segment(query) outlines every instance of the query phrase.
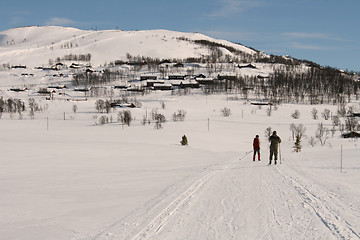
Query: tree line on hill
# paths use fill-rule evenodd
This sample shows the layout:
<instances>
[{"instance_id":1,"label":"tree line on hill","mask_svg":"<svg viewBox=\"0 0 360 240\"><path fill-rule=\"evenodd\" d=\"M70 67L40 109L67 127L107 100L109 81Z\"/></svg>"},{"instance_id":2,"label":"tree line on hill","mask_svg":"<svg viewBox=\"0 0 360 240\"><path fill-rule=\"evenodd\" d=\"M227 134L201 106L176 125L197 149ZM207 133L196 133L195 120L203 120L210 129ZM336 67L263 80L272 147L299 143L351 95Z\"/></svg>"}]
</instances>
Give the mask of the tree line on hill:
<instances>
[{"instance_id":1,"label":"tree line on hill","mask_svg":"<svg viewBox=\"0 0 360 240\"><path fill-rule=\"evenodd\" d=\"M251 93L255 93L258 97L268 99L275 103L284 102L294 102L316 104L322 104L327 103L334 104L349 101L353 95L358 99L360 83L359 81L355 81L352 75L346 74L336 69L328 67L323 68L313 67L309 67L307 71L295 71L291 68L286 69L276 70L271 74L264 78L257 76L248 76L236 75L227 79L215 79L213 84L203 86L202 88L206 94L226 92L231 92L240 93L246 98ZM120 70L111 70L107 69L100 73L91 73L87 72L75 74L73 80L73 85L93 86L107 84L120 79L134 79L136 75L134 71L131 75ZM212 68L212 74L221 72L221 68L217 69Z\"/></svg>"}]
</instances>

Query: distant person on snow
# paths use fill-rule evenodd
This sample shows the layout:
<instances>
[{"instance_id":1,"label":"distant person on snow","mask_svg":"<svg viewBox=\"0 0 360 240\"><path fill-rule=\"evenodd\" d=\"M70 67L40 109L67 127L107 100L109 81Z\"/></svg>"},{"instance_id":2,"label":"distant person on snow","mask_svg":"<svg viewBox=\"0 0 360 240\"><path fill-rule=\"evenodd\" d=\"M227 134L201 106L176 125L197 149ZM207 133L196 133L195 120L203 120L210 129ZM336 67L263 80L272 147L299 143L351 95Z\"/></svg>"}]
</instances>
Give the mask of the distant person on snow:
<instances>
[{"instance_id":1,"label":"distant person on snow","mask_svg":"<svg viewBox=\"0 0 360 240\"><path fill-rule=\"evenodd\" d=\"M253 141L253 148L254 152L253 157L253 161L255 161L256 152L258 155L258 161L260 161L260 148L259 135L256 135L256 136Z\"/></svg>"},{"instance_id":2,"label":"distant person on snow","mask_svg":"<svg viewBox=\"0 0 360 240\"><path fill-rule=\"evenodd\" d=\"M275 160L274 163L277 164L278 148L280 142L281 144L281 140L279 136L277 136L277 132L275 131L274 130L272 136L269 137L270 145L270 153L269 164L271 164L273 156Z\"/></svg>"}]
</instances>

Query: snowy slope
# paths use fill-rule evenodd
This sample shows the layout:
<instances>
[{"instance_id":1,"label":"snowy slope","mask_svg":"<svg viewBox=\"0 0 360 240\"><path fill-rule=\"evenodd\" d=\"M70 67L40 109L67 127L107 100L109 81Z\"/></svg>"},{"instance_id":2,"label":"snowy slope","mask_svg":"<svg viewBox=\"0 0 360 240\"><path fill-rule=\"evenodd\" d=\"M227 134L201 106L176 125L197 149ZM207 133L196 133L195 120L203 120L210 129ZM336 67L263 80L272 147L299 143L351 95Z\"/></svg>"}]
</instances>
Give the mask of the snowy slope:
<instances>
[{"instance_id":1,"label":"snowy slope","mask_svg":"<svg viewBox=\"0 0 360 240\"><path fill-rule=\"evenodd\" d=\"M42 105L48 104L48 110L37 114L33 121L25 113L23 121L5 112L0 120L1 143L0 174L0 233L1 239L109 240L130 239L303 239L360 239L360 170L358 157L360 153L358 141L341 139L339 132L328 139L327 145L311 147L306 139L314 135L318 123L322 122L328 127L332 123L323 119L313 120L309 114L314 106L321 113L326 107L335 113L338 107L325 105L315 106L284 104L268 118L265 107L261 108L247 104L244 100L231 101L228 95L210 95L205 97L196 92L183 96L174 96L166 92L159 92L137 97L143 108L130 110L135 119L130 127L122 126L116 120L117 114L124 109L116 109L107 116L113 116L114 122L101 126L95 125L100 114L95 111L95 98L82 102L36 100ZM281 164L268 166L268 145L264 132L267 127L277 130L281 138ZM307 137L302 140L303 149L299 154L292 151L293 142L289 128L290 123L305 124ZM144 126L140 123L143 116L156 108L169 120L161 130L155 130L153 124ZM252 163L252 155L245 155L252 147L252 139L256 134L260 134L262 161ZM171 122L171 115L179 109L187 111L185 122ZM223 118L219 110L225 107L231 109L231 116ZM290 116L294 109L298 109L302 116L295 121ZM179 142L185 133L190 145L182 147ZM340 172L341 145L343 145L343 173ZM26 97L26 93L13 93L13 97ZM73 104L78 105L78 113L71 113ZM160 102L165 102L166 109L161 108Z\"/></svg>"},{"instance_id":2,"label":"snowy slope","mask_svg":"<svg viewBox=\"0 0 360 240\"><path fill-rule=\"evenodd\" d=\"M184 59L190 57L200 57L204 55L209 55L209 49L193 42L188 40L205 40L229 46L248 54L255 54L255 51L246 47L223 40L214 39L199 33L186 33L164 30L132 31L109 30L101 31L88 31L71 28L57 27L53 26L39 27L38 26L18 28L0 32L0 63L8 63L12 65L20 64L32 67L44 65L48 64L49 59L55 60L58 57L63 57L68 54L86 54L90 53L92 57L91 63L96 66L116 60L126 60L127 52L133 56L142 56L162 59L175 58ZM225 54L233 55L228 50L221 48L220 50Z\"/></svg>"}]
</instances>

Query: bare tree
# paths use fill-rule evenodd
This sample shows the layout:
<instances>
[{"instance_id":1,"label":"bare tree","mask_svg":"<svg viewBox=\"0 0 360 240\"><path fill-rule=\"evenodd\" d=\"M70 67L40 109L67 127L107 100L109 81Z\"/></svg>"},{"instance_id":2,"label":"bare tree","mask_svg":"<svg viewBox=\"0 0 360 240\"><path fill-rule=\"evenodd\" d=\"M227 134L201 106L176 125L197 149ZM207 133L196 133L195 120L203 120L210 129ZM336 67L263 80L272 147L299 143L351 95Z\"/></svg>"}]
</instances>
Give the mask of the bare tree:
<instances>
[{"instance_id":1,"label":"bare tree","mask_svg":"<svg viewBox=\"0 0 360 240\"><path fill-rule=\"evenodd\" d=\"M333 116L333 125L335 126L339 126L341 122L340 119L341 118L337 115L335 116Z\"/></svg>"},{"instance_id":2,"label":"bare tree","mask_svg":"<svg viewBox=\"0 0 360 240\"><path fill-rule=\"evenodd\" d=\"M153 120L155 120L155 127L156 129L160 129L162 128L162 124L166 122L166 119L164 115L159 113L157 113L153 115Z\"/></svg>"},{"instance_id":3,"label":"bare tree","mask_svg":"<svg viewBox=\"0 0 360 240\"><path fill-rule=\"evenodd\" d=\"M105 103L105 109L107 114L109 114L109 113L111 110L111 104L109 100L106 100Z\"/></svg>"},{"instance_id":4,"label":"bare tree","mask_svg":"<svg viewBox=\"0 0 360 240\"><path fill-rule=\"evenodd\" d=\"M296 126L295 129L295 134L296 136L300 136L300 140L302 137L305 133L306 129L303 125L304 124L300 124Z\"/></svg>"},{"instance_id":5,"label":"bare tree","mask_svg":"<svg viewBox=\"0 0 360 240\"><path fill-rule=\"evenodd\" d=\"M354 131L356 130L358 125L358 120L354 117L350 117L350 116L346 118L345 121L345 127L347 131L352 132L350 131Z\"/></svg>"},{"instance_id":6,"label":"bare tree","mask_svg":"<svg viewBox=\"0 0 360 240\"><path fill-rule=\"evenodd\" d=\"M295 111L291 116L295 119L299 119L300 117L300 111L299 110L295 110Z\"/></svg>"},{"instance_id":7,"label":"bare tree","mask_svg":"<svg viewBox=\"0 0 360 240\"><path fill-rule=\"evenodd\" d=\"M104 111L105 106L105 102L103 100L99 99L95 102L95 107L96 109L99 113Z\"/></svg>"},{"instance_id":8,"label":"bare tree","mask_svg":"<svg viewBox=\"0 0 360 240\"><path fill-rule=\"evenodd\" d=\"M323 123L319 123L318 126L318 128L315 135L316 139L317 139L321 142L320 143L322 146L325 145L326 142L329 137L328 134L329 136L329 130L323 126Z\"/></svg>"},{"instance_id":9,"label":"bare tree","mask_svg":"<svg viewBox=\"0 0 360 240\"><path fill-rule=\"evenodd\" d=\"M133 119L130 111L128 110L120 112L118 114L118 121L123 122L121 123L128 125L129 127Z\"/></svg>"},{"instance_id":10,"label":"bare tree","mask_svg":"<svg viewBox=\"0 0 360 240\"><path fill-rule=\"evenodd\" d=\"M296 126L293 122L290 126L290 128L289 128L292 133L292 139L295 140L295 136Z\"/></svg>"},{"instance_id":11,"label":"bare tree","mask_svg":"<svg viewBox=\"0 0 360 240\"><path fill-rule=\"evenodd\" d=\"M5 105L5 101L4 101L2 96L1 95L0 102L0 119L2 117L2 113L4 112Z\"/></svg>"},{"instance_id":12,"label":"bare tree","mask_svg":"<svg viewBox=\"0 0 360 240\"><path fill-rule=\"evenodd\" d=\"M313 108L311 112L312 116L314 120L318 119L318 110L315 108Z\"/></svg>"},{"instance_id":13,"label":"bare tree","mask_svg":"<svg viewBox=\"0 0 360 240\"><path fill-rule=\"evenodd\" d=\"M78 108L76 104L74 104L72 108L72 109L75 115L76 111L77 113Z\"/></svg>"},{"instance_id":14,"label":"bare tree","mask_svg":"<svg viewBox=\"0 0 360 240\"><path fill-rule=\"evenodd\" d=\"M315 137L311 136L309 139L309 143L313 148L315 146L317 141Z\"/></svg>"},{"instance_id":15,"label":"bare tree","mask_svg":"<svg viewBox=\"0 0 360 240\"><path fill-rule=\"evenodd\" d=\"M227 117L231 115L231 110L228 108L224 107L224 108L220 110L222 114L222 116Z\"/></svg>"},{"instance_id":16,"label":"bare tree","mask_svg":"<svg viewBox=\"0 0 360 240\"><path fill-rule=\"evenodd\" d=\"M270 104L266 111L267 112L267 116L269 116L270 117L272 113L272 107Z\"/></svg>"},{"instance_id":17,"label":"bare tree","mask_svg":"<svg viewBox=\"0 0 360 240\"><path fill-rule=\"evenodd\" d=\"M325 109L322 113L322 117L326 120L328 120L330 117L331 111L329 109Z\"/></svg>"},{"instance_id":18,"label":"bare tree","mask_svg":"<svg viewBox=\"0 0 360 240\"><path fill-rule=\"evenodd\" d=\"M161 102L161 106L163 110L164 108L165 110L166 106L165 102Z\"/></svg>"},{"instance_id":19,"label":"bare tree","mask_svg":"<svg viewBox=\"0 0 360 240\"><path fill-rule=\"evenodd\" d=\"M271 136L272 132L272 128L271 127L267 127L269 128L266 128L265 132L265 136L268 138Z\"/></svg>"},{"instance_id":20,"label":"bare tree","mask_svg":"<svg viewBox=\"0 0 360 240\"><path fill-rule=\"evenodd\" d=\"M35 111L37 110L38 106L34 98L30 98L28 99L29 111L29 115L31 119L34 119L35 117Z\"/></svg>"},{"instance_id":21,"label":"bare tree","mask_svg":"<svg viewBox=\"0 0 360 240\"><path fill-rule=\"evenodd\" d=\"M173 121L184 121L186 115L186 111L182 110L179 110L173 114L172 117Z\"/></svg>"}]
</instances>

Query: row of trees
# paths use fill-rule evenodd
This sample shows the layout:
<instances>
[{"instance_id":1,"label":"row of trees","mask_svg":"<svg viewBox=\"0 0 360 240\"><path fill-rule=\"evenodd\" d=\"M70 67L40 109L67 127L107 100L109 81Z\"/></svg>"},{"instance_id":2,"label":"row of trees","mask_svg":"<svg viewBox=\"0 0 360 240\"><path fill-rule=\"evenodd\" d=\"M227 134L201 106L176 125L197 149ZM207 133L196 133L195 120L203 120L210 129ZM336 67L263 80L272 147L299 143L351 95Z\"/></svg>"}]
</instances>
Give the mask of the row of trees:
<instances>
[{"instance_id":1,"label":"row of trees","mask_svg":"<svg viewBox=\"0 0 360 240\"><path fill-rule=\"evenodd\" d=\"M333 104L339 104L347 102L354 96L359 99L360 82L354 80L352 76L341 72L336 69L328 67L326 68L319 68L311 67L306 71L299 72L293 71L276 70L273 74L266 78L260 78L257 76L238 76L220 81L215 81L213 85L206 86L204 89L205 93L224 92L236 92L241 93L246 99L250 93L254 93L261 98L269 99L274 103L289 102L317 104L322 104L326 103Z\"/></svg>"},{"instance_id":2,"label":"row of trees","mask_svg":"<svg viewBox=\"0 0 360 240\"><path fill-rule=\"evenodd\" d=\"M142 121L141 119L141 124L144 125L154 123L155 128L158 129L162 128L164 123L168 121L163 113L159 113L157 108L151 110L150 114L144 115ZM119 103L128 104L129 100L126 98L116 100L106 100L98 99L95 103L95 109L100 113L104 113L109 114L114 106L115 108ZM130 126L134 118L133 118L130 110L124 110L118 112L117 120L124 125ZM172 121L177 122L184 121L186 116L186 111L181 109L180 109L172 114ZM106 123L112 122L112 116L108 117L109 116L100 116L98 124L102 125ZM162 109L166 108L165 102L161 102ZM136 99L131 102L137 103Z\"/></svg>"},{"instance_id":3,"label":"row of trees","mask_svg":"<svg viewBox=\"0 0 360 240\"><path fill-rule=\"evenodd\" d=\"M273 75L270 76L268 83L269 87L265 88L261 86L264 95L278 101L295 102L310 102L311 104L336 103L344 102L346 96L349 100L353 94L358 97L359 83L354 81L352 77L345 74L333 68L328 67L323 69L312 67L307 70L307 72L299 73L279 71L275 71Z\"/></svg>"},{"instance_id":4,"label":"row of trees","mask_svg":"<svg viewBox=\"0 0 360 240\"><path fill-rule=\"evenodd\" d=\"M19 114L24 111L25 111L25 103L19 99L15 99L9 98L10 99L5 99L2 97L0 97L0 115L4 112L12 113L16 113L18 112Z\"/></svg>"},{"instance_id":5,"label":"row of trees","mask_svg":"<svg viewBox=\"0 0 360 240\"><path fill-rule=\"evenodd\" d=\"M314 136L309 137L309 145L314 146L318 142L320 142L321 146L325 145L330 136L334 136L337 130L343 134L345 130L349 132L358 131L360 130L360 125L356 117L353 117L352 112L353 114L353 109L350 107L345 113L341 106L339 106L336 116L331 116L331 113L329 109L325 109L321 114L324 120L332 120L331 128L326 127L322 122L318 123L318 127L316 131ZM306 129L302 124L297 125L293 123L290 126L290 130L292 133L292 137L294 141L295 139L294 150L298 153L301 149L301 140L305 133ZM318 119L318 113L317 109L313 108L312 112L312 116L314 120Z\"/></svg>"},{"instance_id":6,"label":"row of trees","mask_svg":"<svg viewBox=\"0 0 360 240\"><path fill-rule=\"evenodd\" d=\"M20 119L22 118L22 114L26 111L26 104L20 99L12 99L14 98L4 99L1 95L0 100L0 118L2 117L3 113L7 112L8 114L9 112L11 117L13 113L18 113ZM39 105L35 100L34 98L29 98L28 103L29 116L33 119L35 116L35 112L39 112L44 110L44 108Z\"/></svg>"},{"instance_id":7,"label":"row of trees","mask_svg":"<svg viewBox=\"0 0 360 240\"><path fill-rule=\"evenodd\" d=\"M106 84L111 82L117 80L120 74L114 73L113 73L108 69L106 69L100 73L98 72L89 72L91 71L75 74L73 77L72 84L76 86L96 86Z\"/></svg>"}]
</instances>

